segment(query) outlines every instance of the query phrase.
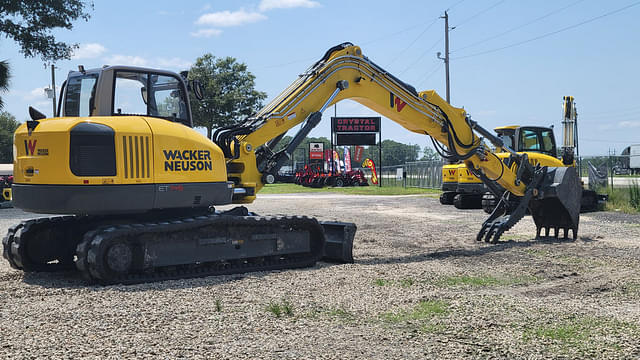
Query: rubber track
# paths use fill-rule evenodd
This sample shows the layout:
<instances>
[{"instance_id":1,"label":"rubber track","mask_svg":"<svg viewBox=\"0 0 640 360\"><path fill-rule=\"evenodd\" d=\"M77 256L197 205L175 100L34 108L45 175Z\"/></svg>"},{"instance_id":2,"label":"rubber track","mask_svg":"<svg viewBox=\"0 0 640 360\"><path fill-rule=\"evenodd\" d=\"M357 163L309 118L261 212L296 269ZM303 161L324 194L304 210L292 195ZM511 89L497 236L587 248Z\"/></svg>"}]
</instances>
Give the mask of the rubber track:
<instances>
[{"instance_id":1,"label":"rubber track","mask_svg":"<svg viewBox=\"0 0 640 360\"><path fill-rule=\"evenodd\" d=\"M74 268L72 262L65 263L61 262L53 263L41 263L33 261L27 254L28 245L30 241L39 236L52 236L49 230L66 226L74 222L78 223L78 219L74 216L53 216L55 217L33 219L21 222L21 223L10 228L3 240L3 255L9 262L12 267L16 269L20 269L26 272L38 271L42 272L46 272L66 270ZM52 243L52 239L43 239L41 238L37 240L43 243Z\"/></svg>"},{"instance_id":2,"label":"rubber track","mask_svg":"<svg viewBox=\"0 0 640 360\"><path fill-rule=\"evenodd\" d=\"M295 268L313 266L322 256L324 240L324 230L315 218L303 217L276 217L213 215L162 222L138 223L103 227L87 232L76 250L76 266L85 278L104 284L116 283L131 284L216 275ZM173 233L179 233L181 237L196 236L204 227L219 227L224 230L230 226L246 228L249 233L261 227L269 227L292 228L298 230L306 229L311 233L312 253L295 254L243 259L234 259L227 262L215 262L153 268L142 272L121 275L112 272L105 268L103 259L105 250L113 243L137 239L144 234L146 239L170 241Z\"/></svg>"}]
</instances>

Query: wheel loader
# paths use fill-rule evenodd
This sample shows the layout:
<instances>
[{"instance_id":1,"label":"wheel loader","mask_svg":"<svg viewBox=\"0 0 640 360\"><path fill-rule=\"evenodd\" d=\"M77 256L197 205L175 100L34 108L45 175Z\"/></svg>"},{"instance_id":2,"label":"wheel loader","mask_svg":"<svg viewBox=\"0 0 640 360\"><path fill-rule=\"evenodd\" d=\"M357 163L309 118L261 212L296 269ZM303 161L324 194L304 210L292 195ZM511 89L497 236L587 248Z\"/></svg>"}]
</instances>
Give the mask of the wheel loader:
<instances>
[{"instance_id":1,"label":"wheel loader","mask_svg":"<svg viewBox=\"0 0 640 360\"><path fill-rule=\"evenodd\" d=\"M464 109L451 106L434 91L417 92L414 87L395 77L364 56L360 47L347 42L331 48L270 103L240 124L217 129L210 140L193 129L188 91L202 98L202 88L185 74L127 66L107 66L99 69L71 71L63 87L56 118L48 118L31 108L31 119L17 129L14 138L14 205L26 211L61 215L24 221L10 228L3 241L3 255L14 268L32 272L76 268L89 280L104 283L132 283L239 272L311 266L320 259L352 262L352 242L356 228L353 223L323 222L300 216L260 217L242 206L220 213L214 206L252 203L262 187L272 179L311 130L320 122L324 109L339 101L350 98L385 116L413 132L431 137L439 152L450 161L463 161L490 186L505 188L507 192L489 218L481 226L475 239L495 242L530 210L538 231L553 229L577 237L581 189L574 168L537 166L469 117ZM302 123L297 132L280 151L273 151L289 130ZM509 158L499 158L485 140L509 152Z\"/></svg>"}]
</instances>

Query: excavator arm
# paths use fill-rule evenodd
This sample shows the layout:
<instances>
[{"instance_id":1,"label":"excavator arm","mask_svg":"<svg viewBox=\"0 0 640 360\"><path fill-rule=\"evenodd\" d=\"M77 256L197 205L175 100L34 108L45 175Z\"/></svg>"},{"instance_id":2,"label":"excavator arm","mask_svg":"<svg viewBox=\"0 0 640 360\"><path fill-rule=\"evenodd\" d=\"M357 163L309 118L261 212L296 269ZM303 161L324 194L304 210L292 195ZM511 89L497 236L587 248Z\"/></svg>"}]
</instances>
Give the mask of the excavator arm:
<instances>
[{"instance_id":1,"label":"excavator arm","mask_svg":"<svg viewBox=\"0 0 640 360\"><path fill-rule=\"evenodd\" d=\"M321 120L322 112L328 107L344 99L351 99L385 116L413 132L430 136L443 156L452 161L463 160L490 188L498 184L507 190L509 195L502 200L480 231L477 238L494 242L524 215L530 202L539 234L542 229L555 229L557 237L559 228L573 231L574 239L577 235L578 214L575 210L576 201L579 210L580 197L575 172L565 168L536 168L522 155L506 147L498 137L480 126L468 116L464 109L451 106L433 90L417 92L414 87L398 79L364 56L360 47L345 42L332 48L286 89L256 114L241 125L217 130L213 139L222 149L227 159L228 178L235 183L233 202L238 203L251 203L266 181L266 177L273 176L307 135ZM272 150L288 131L304 122L298 132L282 151L275 154ZM505 162L497 157L481 137L512 154ZM512 201L517 197L520 201Z\"/></svg>"}]
</instances>

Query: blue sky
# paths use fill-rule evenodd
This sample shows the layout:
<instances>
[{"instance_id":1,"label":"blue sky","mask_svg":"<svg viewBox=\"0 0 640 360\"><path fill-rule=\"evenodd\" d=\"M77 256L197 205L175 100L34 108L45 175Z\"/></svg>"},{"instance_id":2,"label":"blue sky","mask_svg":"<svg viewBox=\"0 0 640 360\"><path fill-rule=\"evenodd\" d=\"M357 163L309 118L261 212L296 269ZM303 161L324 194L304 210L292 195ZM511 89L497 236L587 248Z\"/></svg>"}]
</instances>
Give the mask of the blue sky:
<instances>
[{"instance_id":1,"label":"blue sky","mask_svg":"<svg viewBox=\"0 0 640 360\"><path fill-rule=\"evenodd\" d=\"M391 73L421 90L434 89L445 97L444 65L435 52L444 51L442 13L449 7L450 25L457 27L450 32L451 66L451 103L465 108L477 122L488 128L509 124L556 125L556 139L560 141L562 96L575 96L579 117L581 155L600 155L614 149L619 153L627 144L640 143L640 73L638 66L640 51L640 4L633 0L606 1L586 0L529 1L503 0L384 1L346 0L161 1L97 1L90 20L76 22L73 31L55 31L59 40L81 44L73 60L57 62L56 81L59 87L69 71L82 64L87 68L119 64L156 67L177 71L187 69L197 57L209 52L217 56L232 56L245 63L256 76L256 86L273 98L331 46L348 41L362 47L364 54ZM27 106L32 105L49 115L52 101L45 99L43 88L50 84L50 72L39 59L24 59L11 39L1 39L0 58L9 60L13 76L9 93L3 94L7 110L23 121L28 118ZM383 138L424 146L431 143L428 138L407 131L388 120L382 120ZM337 115L373 115L371 111L353 102L338 103ZM313 136L329 136L329 118L334 109L328 109L323 123L312 132Z\"/></svg>"}]
</instances>

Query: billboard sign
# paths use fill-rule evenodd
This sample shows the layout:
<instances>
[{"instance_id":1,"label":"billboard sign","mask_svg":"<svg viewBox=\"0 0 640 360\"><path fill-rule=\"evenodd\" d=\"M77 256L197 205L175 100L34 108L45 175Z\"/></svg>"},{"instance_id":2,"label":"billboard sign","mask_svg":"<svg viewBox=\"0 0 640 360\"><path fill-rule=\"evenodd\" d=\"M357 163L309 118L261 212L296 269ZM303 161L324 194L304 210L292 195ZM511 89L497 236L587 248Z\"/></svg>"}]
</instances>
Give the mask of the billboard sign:
<instances>
[{"instance_id":1,"label":"billboard sign","mask_svg":"<svg viewBox=\"0 0 640 360\"><path fill-rule=\"evenodd\" d=\"M376 133L380 131L380 127L381 117L332 117L332 128L333 132L338 133Z\"/></svg>"},{"instance_id":2,"label":"billboard sign","mask_svg":"<svg viewBox=\"0 0 640 360\"><path fill-rule=\"evenodd\" d=\"M323 158L323 143L309 143L309 159L312 160L322 160Z\"/></svg>"}]
</instances>

